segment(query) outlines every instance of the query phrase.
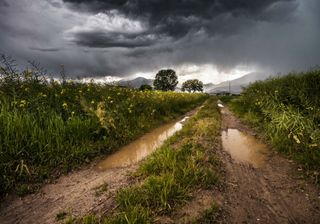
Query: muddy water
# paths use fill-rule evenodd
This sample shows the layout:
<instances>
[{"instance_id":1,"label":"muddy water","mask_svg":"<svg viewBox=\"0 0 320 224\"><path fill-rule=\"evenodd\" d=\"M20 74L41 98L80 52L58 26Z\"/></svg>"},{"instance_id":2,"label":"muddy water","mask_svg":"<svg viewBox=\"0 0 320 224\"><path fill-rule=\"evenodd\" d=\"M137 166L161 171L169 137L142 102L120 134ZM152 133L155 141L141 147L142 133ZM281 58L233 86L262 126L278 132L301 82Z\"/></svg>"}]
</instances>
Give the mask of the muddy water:
<instances>
[{"instance_id":1,"label":"muddy water","mask_svg":"<svg viewBox=\"0 0 320 224\"><path fill-rule=\"evenodd\" d=\"M268 153L268 149L266 145L261 143L251 135L248 135L236 129L228 129L222 132L222 143L224 150L228 151L233 159L238 162L246 162L251 164L255 167L260 167L264 165L266 161Z\"/></svg>"},{"instance_id":2,"label":"muddy water","mask_svg":"<svg viewBox=\"0 0 320 224\"><path fill-rule=\"evenodd\" d=\"M125 146L115 153L109 156L104 160L99 163L96 167L97 171L102 171L113 168L124 167L134 164L141 160L155 151L156 148L162 145L165 140L170 137L178 131L182 129L183 123L190 117L186 116L181 120L166 124L146 134L140 138Z\"/></svg>"}]
</instances>

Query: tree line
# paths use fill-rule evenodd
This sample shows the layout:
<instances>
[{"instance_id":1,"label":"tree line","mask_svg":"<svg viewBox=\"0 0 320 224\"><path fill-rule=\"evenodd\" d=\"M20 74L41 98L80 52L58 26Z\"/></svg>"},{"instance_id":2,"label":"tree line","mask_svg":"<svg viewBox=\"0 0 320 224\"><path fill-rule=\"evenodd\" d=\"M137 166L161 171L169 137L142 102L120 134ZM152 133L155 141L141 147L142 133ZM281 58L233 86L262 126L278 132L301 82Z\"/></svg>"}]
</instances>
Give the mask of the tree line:
<instances>
[{"instance_id":1,"label":"tree line","mask_svg":"<svg viewBox=\"0 0 320 224\"><path fill-rule=\"evenodd\" d=\"M156 75L153 85L155 90L168 91L174 91L178 83L178 78L175 71L171 69L163 69L165 70L160 70ZM201 92L203 91L203 83L197 79L191 79L184 82L183 81L182 87L182 91L194 92L198 91ZM140 86L140 90L152 90L152 86L145 84Z\"/></svg>"}]
</instances>

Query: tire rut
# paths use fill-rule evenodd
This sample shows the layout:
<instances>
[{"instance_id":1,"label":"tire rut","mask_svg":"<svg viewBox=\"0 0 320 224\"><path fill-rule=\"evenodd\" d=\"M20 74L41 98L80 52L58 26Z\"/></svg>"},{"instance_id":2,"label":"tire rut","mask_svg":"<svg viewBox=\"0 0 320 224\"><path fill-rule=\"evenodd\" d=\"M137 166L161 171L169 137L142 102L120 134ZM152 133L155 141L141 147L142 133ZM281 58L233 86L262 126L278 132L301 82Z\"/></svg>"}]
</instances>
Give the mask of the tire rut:
<instances>
[{"instance_id":1,"label":"tire rut","mask_svg":"<svg viewBox=\"0 0 320 224\"><path fill-rule=\"evenodd\" d=\"M294 176L293 174L297 171L297 167L293 163L272 151L268 156L266 164L258 168L256 168L249 164L235 161L227 151L221 150L220 156L225 168L225 179L226 185L219 202L225 213L221 221L223 223L315 223L319 223L320 217L320 199L319 188L303 179ZM222 124L222 129L234 128L242 131L249 135L255 135L254 131L243 124L225 107L221 109L223 119Z\"/></svg>"}]
</instances>

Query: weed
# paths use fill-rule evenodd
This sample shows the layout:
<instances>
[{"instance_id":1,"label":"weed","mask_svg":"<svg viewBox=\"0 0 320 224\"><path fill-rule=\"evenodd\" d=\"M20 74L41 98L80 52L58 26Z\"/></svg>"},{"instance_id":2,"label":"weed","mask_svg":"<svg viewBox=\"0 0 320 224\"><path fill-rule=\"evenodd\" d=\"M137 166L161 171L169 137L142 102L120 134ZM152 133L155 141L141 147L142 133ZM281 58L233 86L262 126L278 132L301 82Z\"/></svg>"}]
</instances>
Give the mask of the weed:
<instances>
[{"instance_id":1,"label":"weed","mask_svg":"<svg viewBox=\"0 0 320 224\"><path fill-rule=\"evenodd\" d=\"M217 204L215 203L213 203L209 209L204 210L198 219L193 222L193 223L197 224L196 223L208 224L217 223L217 219L219 214L219 208Z\"/></svg>"},{"instance_id":2,"label":"weed","mask_svg":"<svg viewBox=\"0 0 320 224\"><path fill-rule=\"evenodd\" d=\"M263 133L267 139L271 141L274 147L283 153L294 159L305 166L306 170L319 170L320 166L320 130L319 126L320 120L320 100L319 95L320 75L320 71L311 71L306 73L296 74L290 74L286 76L260 81L252 84L245 89L240 97L230 102L231 109Z\"/></svg>"},{"instance_id":3,"label":"weed","mask_svg":"<svg viewBox=\"0 0 320 224\"><path fill-rule=\"evenodd\" d=\"M117 214L113 217L105 220L105 224L121 224L125 223L130 224L147 224L154 223L154 218L153 220L152 212L146 208L141 206L142 205L136 205L138 206L134 206L129 209L124 211Z\"/></svg>"},{"instance_id":4,"label":"weed","mask_svg":"<svg viewBox=\"0 0 320 224\"><path fill-rule=\"evenodd\" d=\"M100 186L96 188L95 189L95 196L98 197L102 195L104 193L108 191L108 185L109 184L105 183Z\"/></svg>"},{"instance_id":5,"label":"weed","mask_svg":"<svg viewBox=\"0 0 320 224\"><path fill-rule=\"evenodd\" d=\"M76 222L76 218L72 216L68 216L70 217L67 217L65 224L75 224Z\"/></svg>"},{"instance_id":6,"label":"weed","mask_svg":"<svg viewBox=\"0 0 320 224\"><path fill-rule=\"evenodd\" d=\"M94 215L93 214L89 214L89 215L84 216L81 221L82 224L97 224L99 223L99 219Z\"/></svg>"},{"instance_id":7,"label":"weed","mask_svg":"<svg viewBox=\"0 0 320 224\"><path fill-rule=\"evenodd\" d=\"M63 220L67 217L68 213L64 211L59 212L56 216L56 220L59 221Z\"/></svg>"}]
</instances>

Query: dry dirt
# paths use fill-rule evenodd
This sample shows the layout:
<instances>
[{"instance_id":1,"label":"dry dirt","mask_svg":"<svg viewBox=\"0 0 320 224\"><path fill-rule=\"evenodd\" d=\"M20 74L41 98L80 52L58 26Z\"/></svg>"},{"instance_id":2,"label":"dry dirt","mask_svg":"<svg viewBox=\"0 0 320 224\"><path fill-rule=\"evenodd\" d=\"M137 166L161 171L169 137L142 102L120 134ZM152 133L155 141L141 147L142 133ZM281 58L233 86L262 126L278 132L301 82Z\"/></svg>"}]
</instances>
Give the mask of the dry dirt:
<instances>
[{"instance_id":1,"label":"dry dirt","mask_svg":"<svg viewBox=\"0 0 320 224\"><path fill-rule=\"evenodd\" d=\"M320 199L319 188L296 175L298 168L293 162L286 159L274 152L274 149L268 156L267 163L259 168L255 168L249 164L235 162L227 152L222 150L220 156L225 168L225 188L221 194L216 195L216 199L224 211L223 216L220 221L223 223L314 223L320 223ZM255 135L255 132L243 124L225 107L220 109L223 117L222 124L223 129L231 128L236 129L251 135Z\"/></svg>"}]
</instances>

